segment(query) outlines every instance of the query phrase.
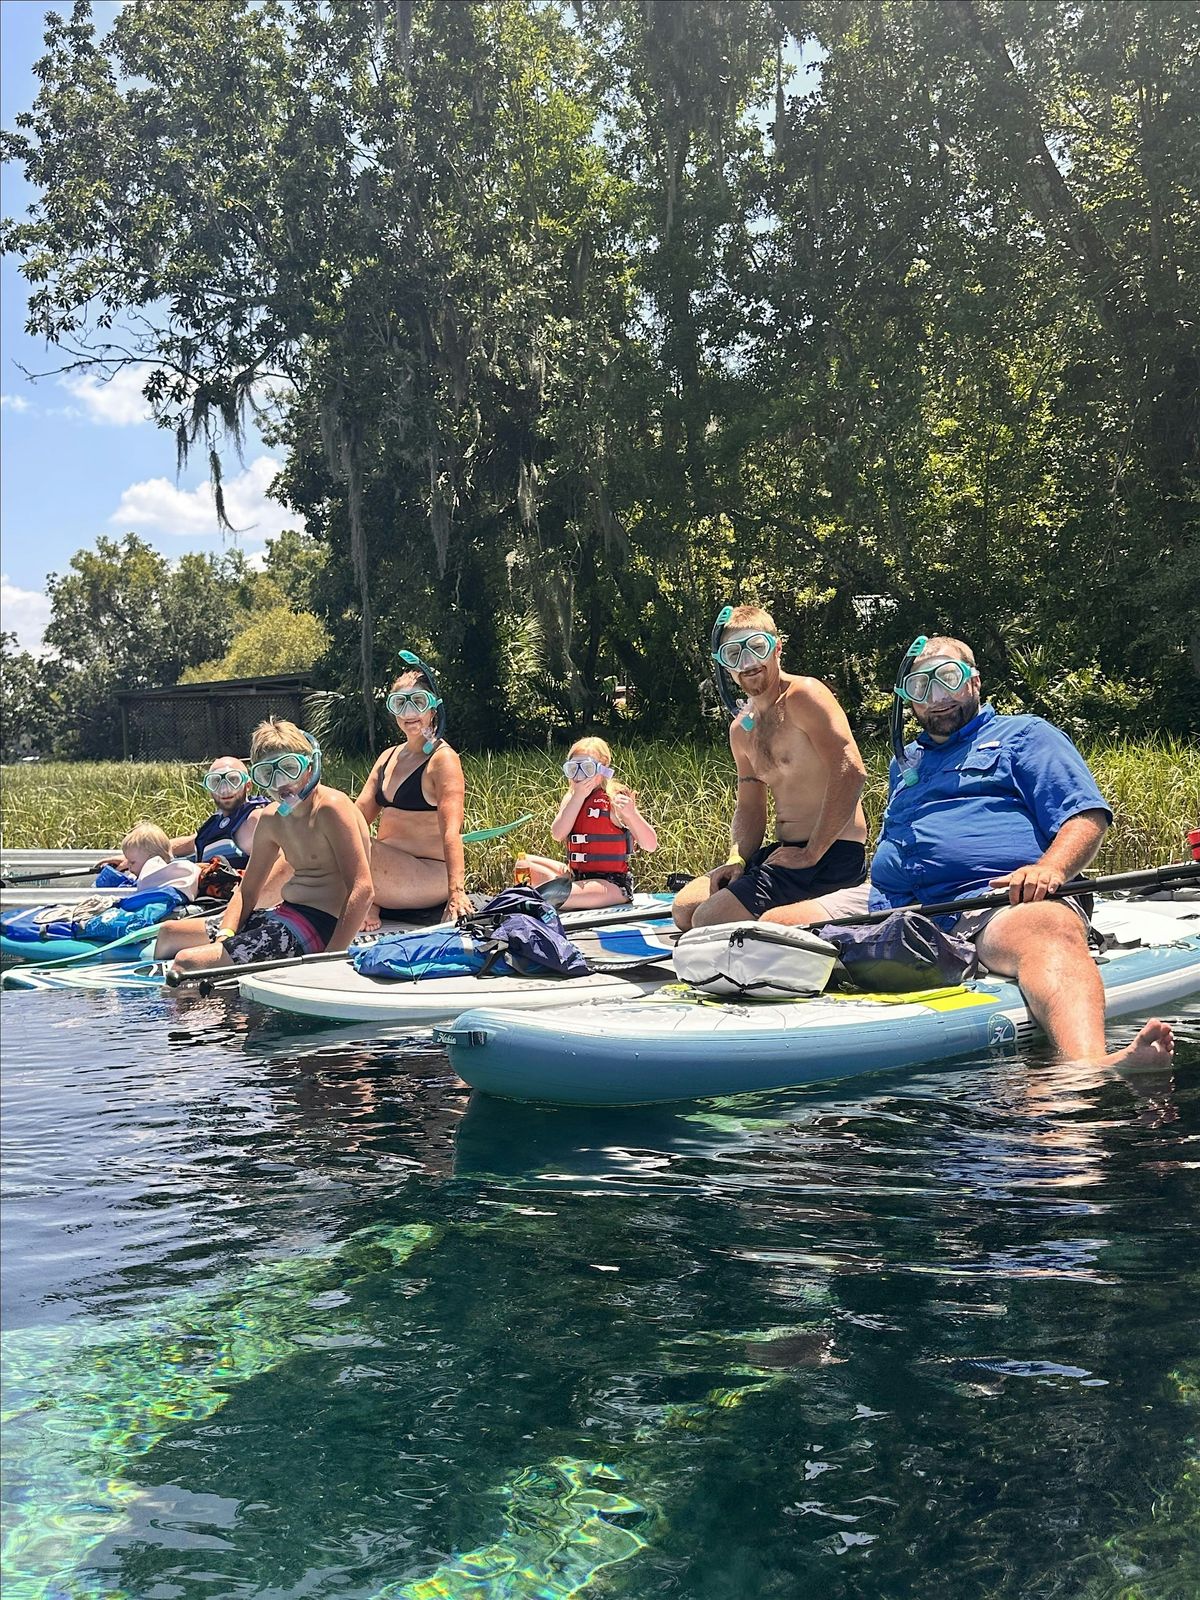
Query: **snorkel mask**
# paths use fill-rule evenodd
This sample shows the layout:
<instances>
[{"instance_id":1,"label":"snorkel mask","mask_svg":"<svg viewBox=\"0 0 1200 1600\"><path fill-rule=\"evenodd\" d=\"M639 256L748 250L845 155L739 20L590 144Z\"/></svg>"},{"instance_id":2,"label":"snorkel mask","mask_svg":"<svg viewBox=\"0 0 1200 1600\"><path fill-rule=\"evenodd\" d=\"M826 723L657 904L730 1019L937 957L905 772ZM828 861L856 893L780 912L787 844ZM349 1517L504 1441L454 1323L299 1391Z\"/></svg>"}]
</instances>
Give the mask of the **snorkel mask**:
<instances>
[{"instance_id":1,"label":"snorkel mask","mask_svg":"<svg viewBox=\"0 0 1200 1600\"><path fill-rule=\"evenodd\" d=\"M209 795L214 797L236 793L250 781L248 772L242 768L228 767L209 771L201 781L201 785Z\"/></svg>"},{"instance_id":2,"label":"snorkel mask","mask_svg":"<svg viewBox=\"0 0 1200 1600\"><path fill-rule=\"evenodd\" d=\"M277 802L277 814L282 817L288 816L313 793L321 780L322 762L320 746L314 737L305 730L301 730L310 747L312 754L308 756L290 752L251 763L250 776L256 787L267 792L273 792L279 781L298 781L307 771L309 775L302 789L296 794Z\"/></svg>"},{"instance_id":3,"label":"snorkel mask","mask_svg":"<svg viewBox=\"0 0 1200 1600\"><path fill-rule=\"evenodd\" d=\"M407 669L421 673L429 685L429 691L399 690L388 696L388 710L392 711L392 699L416 692L429 692L431 706L436 712L432 735L424 743L423 750L425 754L431 754L444 737L446 717L444 702L438 691L437 678L431 666L417 655L407 650L401 649L398 656Z\"/></svg>"},{"instance_id":4,"label":"snorkel mask","mask_svg":"<svg viewBox=\"0 0 1200 1600\"><path fill-rule=\"evenodd\" d=\"M562 767L563 774L571 783L582 782L597 778L610 779L614 774L614 769L589 755L574 755L567 758Z\"/></svg>"},{"instance_id":5,"label":"snorkel mask","mask_svg":"<svg viewBox=\"0 0 1200 1600\"><path fill-rule=\"evenodd\" d=\"M902 782L909 788L917 783L919 775L916 764L906 758L903 734L904 710L907 699L904 689L904 684L913 663L920 657L928 642L927 636L922 635L915 638L907 649L896 674L890 718L890 734L893 753L897 762L902 769Z\"/></svg>"},{"instance_id":6,"label":"snorkel mask","mask_svg":"<svg viewBox=\"0 0 1200 1600\"><path fill-rule=\"evenodd\" d=\"M753 727L754 717L745 699L737 699L737 688L730 671L720 657L721 637L733 614L733 606L726 605L718 614L710 638L710 655L714 665L714 679L721 704L732 721L740 720L743 728L749 730Z\"/></svg>"}]
</instances>

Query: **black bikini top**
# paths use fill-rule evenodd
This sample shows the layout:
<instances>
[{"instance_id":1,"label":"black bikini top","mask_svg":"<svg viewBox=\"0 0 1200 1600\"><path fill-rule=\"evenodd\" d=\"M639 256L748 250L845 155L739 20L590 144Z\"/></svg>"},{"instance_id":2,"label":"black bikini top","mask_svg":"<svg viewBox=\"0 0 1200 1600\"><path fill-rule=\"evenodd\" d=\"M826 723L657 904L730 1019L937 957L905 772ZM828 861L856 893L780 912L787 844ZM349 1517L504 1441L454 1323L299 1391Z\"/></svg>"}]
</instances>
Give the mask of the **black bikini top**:
<instances>
[{"instance_id":1,"label":"black bikini top","mask_svg":"<svg viewBox=\"0 0 1200 1600\"><path fill-rule=\"evenodd\" d=\"M409 774L400 785L392 798L387 797L384 788L383 776L387 763L375 771L375 797L378 805L383 809L389 808L410 812L436 812L437 804L426 801L422 789L422 775L428 763L428 758Z\"/></svg>"}]
</instances>

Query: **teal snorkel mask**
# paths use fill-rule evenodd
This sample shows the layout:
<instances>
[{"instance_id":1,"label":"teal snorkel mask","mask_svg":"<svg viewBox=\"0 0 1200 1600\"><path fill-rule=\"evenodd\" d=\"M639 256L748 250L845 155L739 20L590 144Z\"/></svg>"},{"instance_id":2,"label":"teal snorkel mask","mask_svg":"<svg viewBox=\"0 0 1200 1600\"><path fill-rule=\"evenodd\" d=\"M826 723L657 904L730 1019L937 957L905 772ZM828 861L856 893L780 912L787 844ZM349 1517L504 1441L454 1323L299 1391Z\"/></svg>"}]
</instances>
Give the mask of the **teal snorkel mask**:
<instances>
[{"instance_id":1,"label":"teal snorkel mask","mask_svg":"<svg viewBox=\"0 0 1200 1600\"><path fill-rule=\"evenodd\" d=\"M748 731L754 726L754 716L745 699L738 699L736 692L737 687L731 674L720 658L721 635L731 619L734 607L727 605L718 614L710 638L710 656L714 664L714 678L717 691L721 703L732 722L740 719L742 727Z\"/></svg>"},{"instance_id":2,"label":"teal snorkel mask","mask_svg":"<svg viewBox=\"0 0 1200 1600\"><path fill-rule=\"evenodd\" d=\"M906 758L903 734L904 710L907 698L903 687L912 665L921 655L928 642L927 636L922 635L916 637L907 649L896 674L890 718L890 734L893 753L902 770L902 783L909 788L918 782L919 775L916 763Z\"/></svg>"},{"instance_id":3,"label":"teal snorkel mask","mask_svg":"<svg viewBox=\"0 0 1200 1600\"><path fill-rule=\"evenodd\" d=\"M305 730L300 730L312 751L309 756L287 753L251 764L250 776L256 787L267 792L274 790L280 777L285 781L296 781L307 773L307 779L299 792L277 802L277 814L282 817L288 816L313 793L322 779L322 758L319 742Z\"/></svg>"},{"instance_id":4,"label":"teal snorkel mask","mask_svg":"<svg viewBox=\"0 0 1200 1600\"><path fill-rule=\"evenodd\" d=\"M425 754L432 753L445 736L446 716L444 702L439 692L436 675L429 664L413 652L403 649L399 651L399 659L404 663L406 668L420 673L429 685L429 691L433 698L436 714L431 737L425 741L423 748Z\"/></svg>"}]
</instances>

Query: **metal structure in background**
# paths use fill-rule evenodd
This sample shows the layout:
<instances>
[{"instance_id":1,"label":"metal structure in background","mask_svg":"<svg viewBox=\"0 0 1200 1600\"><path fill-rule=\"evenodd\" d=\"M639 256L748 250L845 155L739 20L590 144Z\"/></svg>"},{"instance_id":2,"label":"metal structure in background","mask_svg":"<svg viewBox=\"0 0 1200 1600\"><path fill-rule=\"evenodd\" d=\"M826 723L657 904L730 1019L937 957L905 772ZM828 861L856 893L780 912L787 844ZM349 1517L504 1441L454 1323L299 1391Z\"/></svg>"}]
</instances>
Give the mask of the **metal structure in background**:
<instances>
[{"instance_id":1,"label":"metal structure in background","mask_svg":"<svg viewBox=\"0 0 1200 1600\"><path fill-rule=\"evenodd\" d=\"M158 758L203 761L223 753L247 755L252 727L271 714L304 724L304 698L313 687L310 676L289 674L267 677L226 680L120 693L122 754L124 760Z\"/></svg>"}]
</instances>

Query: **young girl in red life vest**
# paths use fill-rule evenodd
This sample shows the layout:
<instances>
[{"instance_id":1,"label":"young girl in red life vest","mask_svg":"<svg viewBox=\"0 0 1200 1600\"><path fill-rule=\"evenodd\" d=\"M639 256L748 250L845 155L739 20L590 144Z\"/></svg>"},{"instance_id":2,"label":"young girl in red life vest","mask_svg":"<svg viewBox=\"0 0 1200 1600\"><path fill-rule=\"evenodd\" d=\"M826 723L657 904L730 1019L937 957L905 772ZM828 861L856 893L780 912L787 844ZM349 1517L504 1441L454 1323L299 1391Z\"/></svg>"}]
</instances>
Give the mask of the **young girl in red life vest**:
<instances>
[{"instance_id":1,"label":"young girl in red life vest","mask_svg":"<svg viewBox=\"0 0 1200 1600\"><path fill-rule=\"evenodd\" d=\"M657 832L638 811L636 794L614 778L609 746L600 738L586 737L572 745L562 769L569 785L551 825L552 837L567 845L568 861L564 863L537 856L523 855L516 861L516 877L535 886L569 872L575 881L564 906L571 909L592 908L624 903L632 899L630 860L634 849L656 850Z\"/></svg>"}]
</instances>

